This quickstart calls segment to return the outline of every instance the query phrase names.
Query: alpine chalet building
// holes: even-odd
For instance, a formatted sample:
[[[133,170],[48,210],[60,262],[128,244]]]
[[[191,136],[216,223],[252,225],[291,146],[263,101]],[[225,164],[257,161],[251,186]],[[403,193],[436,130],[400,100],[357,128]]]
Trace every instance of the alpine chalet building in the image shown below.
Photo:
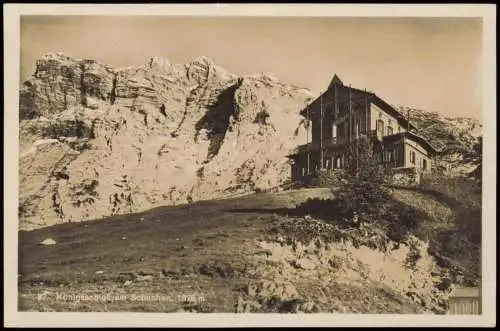
[[[424,139],[415,133],[417,129],[407,118],[374,93],[344,85],[336,74],[326,91],[300,112],[309,123],[305,126],[311,127],[310,137],[311,141],[304,145],[298,146],[295,154],[287,156],[292,160],[292,182],[306,182],[318,175],[318,170],[327,170],[340,169],[344,167],[346,158],[346,146],[354,140],[364,136],[368,138],[373,143],[374,151],[385,167],[395,172],[413,172],[418,174],[430,171],[432,157],[436,154],[436,150]]]

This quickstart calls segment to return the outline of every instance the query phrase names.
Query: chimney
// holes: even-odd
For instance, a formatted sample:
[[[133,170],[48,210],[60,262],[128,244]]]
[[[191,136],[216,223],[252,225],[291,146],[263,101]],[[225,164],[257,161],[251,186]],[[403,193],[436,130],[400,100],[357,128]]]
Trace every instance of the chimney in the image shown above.
[[[410,110],[408,107],[407,111],[407,115],[408,127],[407,131],[410,132]]]

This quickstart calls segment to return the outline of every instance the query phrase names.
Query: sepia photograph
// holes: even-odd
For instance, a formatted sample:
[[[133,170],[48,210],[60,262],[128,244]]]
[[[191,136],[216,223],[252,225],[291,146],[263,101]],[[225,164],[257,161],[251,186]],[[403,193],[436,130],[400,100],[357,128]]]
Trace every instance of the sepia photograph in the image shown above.
[[[247,317],[246,321],[270,318],[269,326],[289,316],[334,316],[322,325],[355,324],[364,318],[386,316],[374,324],[394,325],[406,315],[427,324],[433,317],[446,325],[495,324],[495,227],[496,83],[484,74],[496,71],[495,51],[485,45],[497,40],[485,34],[495,23],[494,6],[477,6],[478,15],[468,14],[462,5],[455,16],[444,6],[413,17],[404,5],[400,15],[390,15],[390,6],[382,6],[371,16],[362,5],[346,8],[324,5],[281,12],[287,5],[266,5],[277,13],[251,11],[252,5],[213,5],[158,7],[132,4],[129,12],[112,5],[74,7],[70,5],[9,8],[15,30],[5,78],[10,104],[5,111],[7,145],[5,178],[11,177],[3,191],[12,212],[5,219],[5,237],[14,243],[5,249],[5,273],[9,269],[12,321],[23,322],[23,314],[50,314],[55,321],[61,313],[131,313],[155,313],[166,321],[177,316],[196,316],[201,326],[211,316]],[[311,8],[311,15],[299,14],[302,9]],[[79,319],[91,324],[91,314]],[[93,326],[108,318],[101,314]]]

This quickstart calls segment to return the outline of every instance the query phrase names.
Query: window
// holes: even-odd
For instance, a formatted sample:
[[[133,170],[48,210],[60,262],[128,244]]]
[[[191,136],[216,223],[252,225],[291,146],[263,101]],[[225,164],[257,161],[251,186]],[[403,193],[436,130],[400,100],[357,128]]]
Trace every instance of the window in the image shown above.
[[[337,125],[335,124],[333,124],[332,131],[332,137],[335,138],[337,137]]]
[[[383,162],[390,162],[391,160],[391,151],[389,150],[384,150],[382,154],[382,158]]]
[[[422,161],[422,167],[425,171],[427,168],[427,160],[424,158]]]
[[[376,126],[377,128],[377,132],[382,133],[383,133],[384,129],[384,124],[383,120],[377,120]]]
[[[412,164],[416,164],[415,163],[416,156],[414,151],[410,151],[410,161]]]
[[[337,138],[339,142],[342,142],[344,140],[345,136],[345,131],[344,124],[342,123],[337,126]]]
[[[359,122],[356,122],[355,129],[355,137],[358,137],[359,135],[359,126],[360,128]]]
[[[392,135],[393,133],[393,128],[391,126],[387,126],[387,135]]]

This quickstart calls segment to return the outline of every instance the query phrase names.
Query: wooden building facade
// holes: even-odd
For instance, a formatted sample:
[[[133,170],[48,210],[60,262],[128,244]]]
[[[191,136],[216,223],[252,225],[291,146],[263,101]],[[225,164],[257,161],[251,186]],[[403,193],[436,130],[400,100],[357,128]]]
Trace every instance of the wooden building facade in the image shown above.
[[[346,87],[336,74],[325,92],[324,92],[301,112],[308,122],[311,129],[311,141],[304,145],[299,146],[294,154],[288,156],[292,161],[292,181],[297,182],[313,176],[321,169],[336,169],[345,167],[346,148],[351,142],[362,137],[368,137],[374,144],[374,148],[379,158],[388,168],[396,170],[412,168],[422,172],[430,171],[432,155],[437,151],[424,139],[415,133],[416,128],[398,111],[373,93],[347,86]]]

